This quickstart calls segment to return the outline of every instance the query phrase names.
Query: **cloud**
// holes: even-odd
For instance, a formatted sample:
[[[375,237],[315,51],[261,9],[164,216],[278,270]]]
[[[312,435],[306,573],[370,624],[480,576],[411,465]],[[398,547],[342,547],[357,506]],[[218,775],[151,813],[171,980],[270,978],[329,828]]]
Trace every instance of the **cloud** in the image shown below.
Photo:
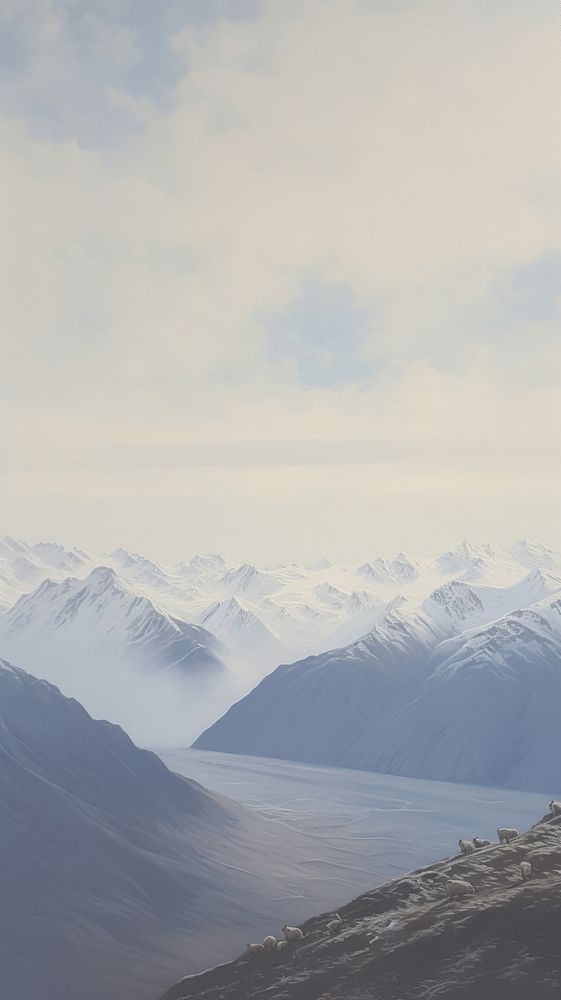
[[[295,366],[300,383],[306,387],[318,385],[331,386],[352,382],[363,384],[376,369],[363,355],[363,346],[368,337],[372,317],[360,307],[346,287],[338,285],[327,285],[311,282],[306,284],[289,309],[265,322],[267,330],[266,355],[274,365],[287,360]]]
[[[56,497],[62,524],[74,524],[77,539],[94,495],[116,535],[130,531],[123,498],[144,498],[165,546],[182,525],[178,497],[195,498],[190,514],[193,547],[223,516],[233,539],[279,513],[279,494],[304,513],[292,522],[295,543],[322,548],[311,497],[334,495],[327,505],[336,521],[343,472],[347,505],[357,499],[356,526],[340,525],[341,534],[370,530],[364,497],[375,498],[387,533],[400,534],[408,495],[412,510],[454,496],[456,532],[464,535],[478,494],[494,525],[505,493],[528,496],[528,477],[546,487],[559,465],[551,441],[560,376],[558,258],[561,251],[561,147],[557,120],[561,93],[552,4],[438,2],[373,5],[356,0],[289,0],[196,8],[178,20],[174,4],[99,4],[93,19],[85,5],[37,1],[5,8],[14,42],[1,122],[4,276],[0,388],[3,424],[12,430],[2,443],[6,518],[56,524],[54,499],[32,515],[33,497]],[[515,530],[541,515],[536,497],[525,506],[510,502],[505,520]],[[236,496],[238,521],[228,518],[229,497]],[[420,533],[441,531],[435,515]],[[168,497],[174,516],[161,517]]]

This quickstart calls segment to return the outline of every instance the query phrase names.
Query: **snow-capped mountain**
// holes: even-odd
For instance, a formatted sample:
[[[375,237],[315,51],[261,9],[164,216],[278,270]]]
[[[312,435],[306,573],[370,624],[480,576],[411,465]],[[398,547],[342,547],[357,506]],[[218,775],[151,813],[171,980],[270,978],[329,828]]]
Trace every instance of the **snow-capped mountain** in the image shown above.
[[[0,544],[0,607],[9,608],[22,593],[28,593],[47,577],[59,582],[69,575],[84,578],[94,566],[105,565],[114,569],[120,578],[172,617],[184,621],[199,622],[218,605],[216,631],[228,647],[232,662],[250,664],[252,675],[265,674],[274,664],[272,659],[294,659],[354,642],[373,629],[385,612],[405,604],[416,606],[447,583],[461,583],[476,589],[485,606],[485,620],[517,607],[539,599],[539,592],[524,598],[528,573],[534,571],[561,578],[561,556],[542,543],[523,539],[506,551],[485,543],[466,542],[433,559],[415,560],[401,553],[393,557],[374,556],[357,567],[335,565],[323,559],[309,569],[295,562],[261,568],[249,562],[236,563],[217,553],[202,553],[168,566],[158,563],[143,554],[120,548],[100,558],[47,541],[33,545],[7,537]],[[481,588],[501,589],[521,587],[521,595],[514,603],[480,593]],[[234,598],[247,614],[253,627],[222,627],[220,618],[230,621],[242,615],[227,603]],[[270,634],[274,637],[263,648],[263,639]],[[252,634],[257,641],[253,650],[249,639]]]
[[[279,667],[197,739],[194,748],[308,761],[336,765],[364,727],[375,725],[401,689],[412,681],[427,660],[433,647],[445,634],[426,617],[419,614],[388,614],[368,636],[351,646],[309,658],[293,664]]]
[[[430,662],[431,672],[414,694],[386,720],[370,738],[364,736],[348,752],[354,766],[407,775],[546,791],[558,782],[561,753],[561,731],[557,719],[561,696],[561,596],[557,596],[506,616],[483,627],[471,629],[437,646]]]
[[[51,542],[41,542],[30,547],[34,554],[45,564],[65,573],[72,572],[74,573],[90,565],[92,561],[90,556],[82,550],[78,549],[69,549],[59,544]]]
[[[221,554],[210,553],[196,554],[189,561],[180,561],[176,568],[180,577],[194,585],[204,590],[208,589],[209,585],[214,584],[226,574],[233,564],[228,563]]]
[[[414,580],[419,576],[420,570],[419,565],[409,560],[404,553],[399,553],[394,559],[388,560],[382,557],[378,557],[362,565],[357,570],[358,574],[377,583],[391,585],[395,584],[399,586]]]
[[[67,548],[59,544],[50,542],[31,545],[6,535],[0,542],[0,609],[10,607],[23,593],[27,592],[50,575],[60,579],[69,574],[84,574],[95,564],[89,554],[77,548]]]
[[[228,571],[218,581],[217,586],[221,594],[229,596],[239,595],[254,603],[258,602],[273,593],[277,592],[279,588],[278,583],[266,573],[260,571],[254,566],[247,563]]]
[[[508,549],[467,541],[434,558],[414,559],[401,553],[391,557],[375,555],[358,565],[335,565],[323,559],[311,569],[295,562],[264,567],[248,562],[237,563],[217,553],[204,553],[164,566],[143,554],[118,547],[107,557],[91,556],[81,550],[44,542],[33,545],[7,537],[0,544],[0,610],[9,608],[23,595],[35,590],[35,602],[44,604],[46,620],[38,629],[39,611],[28,629],[18,628],[18,645],[3,645],[5,614],[0,620],[0,649],[33,668],[37,662],[37,646],[42,645],[55,672],[52,676],[67,691],[81,698],[92,711],[111,715],[112,708],[105,699],[89,700],[90,691],[65,688],[70,668],[75,679],[82,669],[91,675],[91,664],[107,690],[116,659],[130,666],[148,653],[160,662],[160,635],[164,662],[191,668],[196,656],[181,656],[186,634],[231,668],[234,684],[211,701],[196,722],[195,704],[182,740],[193,736],[229,705],[228,698],[239,696],[278,665],[353,646],[392,615],[426,618],[444,639],[470,628],[482,626],[555,593],[561,585],[561,555],[542,543],[523,539]],[[138,603],[126,619],[106,617],[107,627],[102,642],[98,622],[79,613],[79,625],[50,628],[54,613],[51,588],[36,592],[46,578],[61,586],[70,575],[79,582],[101,566],[111,568],[132,597],[148,601],[144,620]],[[146,740],[124,708],[124,693],[115,718],[130,728],[137,739]],[[208,636],[193,634],[186,622],[196,623],[221,641],[222,648],[213,647]],[[73,635],[72,668],[68,667],[68,636]],[[101,640],[104,651],[103,666],[99,666]],[[67,645],[59,645],[59,630]],[[62,567],[75,566],[70,574]]]
[[[365,638],[346,647],[280,667],[198,738],[196,748],[286,758],[419,777],[545,790],[555,781],[561,752],[561,732],[555,720],[561,697],[561,579],[535,570],[511,588],[476,587],[454,580],[438,588],[414,610],[408,604],[386,615]],[[542,600],[525,606],[537,594]]]
[[[351,595],[347,592],[343,591],[326,581],[318,585],[314,589],[314,594],[319,599],[322,604],[336,608],[341,609],[348,605]]]
[[[466,581],[486,583],[502,586],[520,576],[521,566],[527,565],[517,561],[513,551],[503,551],[494,546],[487,543],[475,544],[465,539],[460,545],[438,557],[435,561],[436,566],[441,574]]]
[[[539,567],[544,568],[559,567],[561,564],[561,554],[554,551],[553,549],[534,539],[522,539],[515,544],[511,549],[511,554],[516,561],[518,563],[529,568]]]
[[[288,831],[168,770],[157,755],[138,749],[121,729],[104,721],[94,721],[76,701],[65,698],[58,689],[0,660],[0,800],[2,804],[0,940],[2,995],[10,1000],[77,1000],[153,1000],[171,977],[200,970],[233,954],[265,926],[280,926],[285,918],[286,896],[294,896],[292,913],[301,918],[318,905],[314,877],[303,878],[307,846]]]
[[[177,671],[183,674],[208,676],[225,670],[219,658],[219,645],[215,638],[201,626],[188,624],[171,617],[118,578],[112,568],[98,567],[82,580],[71,577],[59,584],[47,579],[33,592],[20,598],[13,608],[0,617],[0,645],[12,655],[20,655],[21,663],[29,660],[29,650],[41,651],[43,657],[50,646],[57,655],[79,655],[80,646],[86,644],[101,654],[118,649],[119,654],[128,658],[140,668],[151,673]]]
[[[271,667],[287,654],[279,637],[264,622],[249,603],[238,597],[231,598],[214,602],[204,610],[199,619],[201,624],[224,643],[226,647],[240,655],[248,655],[259,658],[262,663]]]
[[[210,695],[226,677],[227,671],[221,659],[222,648],[216,638],[200,625],[192,625],[171,616],[124,582],[109,567],[97,567],[82,581],[71,576],[59,584],[47,579],[30,594],[21,597],[14,607],[0,616],[0,652],[4,656],[60,686],[65,693],[77,697],[94,714],[108,716],[127,726],[141,742],[150,742],[150,721],[164,713],[160,698],[175,698],[178,703]]]

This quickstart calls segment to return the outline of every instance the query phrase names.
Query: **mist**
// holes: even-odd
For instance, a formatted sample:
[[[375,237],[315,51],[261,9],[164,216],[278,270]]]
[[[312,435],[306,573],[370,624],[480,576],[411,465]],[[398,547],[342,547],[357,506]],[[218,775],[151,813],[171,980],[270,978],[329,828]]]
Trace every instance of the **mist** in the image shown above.
[[[147,662],[139,668],[138,660],[132,666],[125,656],[103,651],[72,649],[61,643],[59,650],[42,652],[19,645],[17,651],[3,648],[3,655],[12,662],[39,678],[56,685],[64,695],[80,702],[92,717],[107,720],[121,726],[136,744],[145,747],[168,747],[189,746],[203,730],[215,721],[237,700],[248,692],[258,678],[253,668],[244,674],[242,661],[236,664],[236,669],[208,679],[198,676],[186,677],[172,671],[153,673],[153,665]]]

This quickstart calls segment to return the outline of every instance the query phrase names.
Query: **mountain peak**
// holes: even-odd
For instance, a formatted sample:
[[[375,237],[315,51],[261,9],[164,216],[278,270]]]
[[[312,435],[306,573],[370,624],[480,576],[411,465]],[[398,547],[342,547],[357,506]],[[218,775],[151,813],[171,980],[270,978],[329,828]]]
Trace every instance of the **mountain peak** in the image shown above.
[[[556,560],[555,554],[552,549],[536,539],[528,538],[523,538],[513,545],[510,551],[512,555],[518,562],[527,567],[536,566],[549,566],[555,564]]]
[[[91,583],[104,588],[107,588],[116,586],[117,582],[120,582],[118,576],[112,568],[105,566],[97,566],[88,575],[83,582],[86,584]]]

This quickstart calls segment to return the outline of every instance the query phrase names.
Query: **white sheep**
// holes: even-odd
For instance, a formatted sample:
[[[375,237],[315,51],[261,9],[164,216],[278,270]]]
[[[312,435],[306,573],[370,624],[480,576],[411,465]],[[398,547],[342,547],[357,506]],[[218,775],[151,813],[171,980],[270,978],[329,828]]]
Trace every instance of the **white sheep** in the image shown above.
[[[276,950],[277,941],[276,937],[272,935],[268,935],[263,939],[263,944],[265,951],[270,952]]]
[[[259,943],[251,943],[247,945],[247,950],[248,954],[252,957],[257,957],[263,955],[265,952],[265,948],[263,944]]]
[[[339,930],[342,925],[342,921],[339,915],[336,913],[333,919],[327,923],[326,928],[330,934],[335,934]]]
[[[302,940],[304,936],[302,930],[297,927],[292,927],[284,925],[282,929],[285,936],[286,942],[296,942]]]
[[[465,841],[460,838],[458,842],[461,853],[465,855],[474,851],[475,847],[472,841]]]
[[[474,837],[473,840],[474,847],[478,850],[491,845],[491,843],[489,840],[476,837]]]
[[[526,861],[520,863],[521,874],[522,876],[522,881],[526,881],[526,880],[531,878],[532,874],[532,864]]]
[[[514,828],[497,828],[497,834],[500,844],[508,844],[512,840],[516,839],[520,835],[518,830]]]
[[[449,899],[452,900],[466,896],[475,895],[475,889],[470,883],[464,880],[449,880],[446,884],[446,891]]]
[[[285,940],[279,940],[278,942],[277,940],[276,948],[277,952],[282,952],[287,948],[288,942]]]
[[[561,814],[561,802],[553,800],[549,801],[549,810],[554,816]]]

